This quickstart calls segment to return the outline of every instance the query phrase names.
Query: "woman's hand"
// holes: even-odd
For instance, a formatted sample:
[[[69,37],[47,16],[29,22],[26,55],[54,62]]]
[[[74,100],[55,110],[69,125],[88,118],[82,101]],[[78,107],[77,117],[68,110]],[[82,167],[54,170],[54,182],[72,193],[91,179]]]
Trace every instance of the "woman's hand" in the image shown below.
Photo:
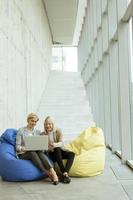
[[[26,152],[26,150],[24,146],[21,147],[21,152]]]
[[[48,149],[51,151],[53,151],[54,147],[53,143],[51,142],[49,143],[48,144]]]

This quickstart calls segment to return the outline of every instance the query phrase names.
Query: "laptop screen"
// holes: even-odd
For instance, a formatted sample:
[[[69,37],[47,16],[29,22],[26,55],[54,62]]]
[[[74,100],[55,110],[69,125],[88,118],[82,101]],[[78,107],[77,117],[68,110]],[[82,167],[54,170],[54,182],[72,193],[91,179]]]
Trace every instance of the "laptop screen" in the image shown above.
[[[46,135],[42,135],[38,136],[25,136],[24,139],[25,147],[27,151],[30,151],[34,150],[32,151],[41,150],[48,150],[48,136]]]

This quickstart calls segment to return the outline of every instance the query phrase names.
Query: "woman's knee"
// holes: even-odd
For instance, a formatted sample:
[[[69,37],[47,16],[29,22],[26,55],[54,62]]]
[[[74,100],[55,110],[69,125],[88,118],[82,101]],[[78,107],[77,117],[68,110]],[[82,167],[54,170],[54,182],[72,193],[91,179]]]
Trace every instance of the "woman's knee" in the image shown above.
[[[75,155],[75,153],[73,152],[69,152],[69,157],[72,159],[74,159]]]
[[[38,157],[37,153],[34,151],[29,151],[28,154],[29,152],[29,156],[34,157]]]
[[[60,147],[56,147],[55,149],[54,147],[54,152],[61,152],[61,148]]]

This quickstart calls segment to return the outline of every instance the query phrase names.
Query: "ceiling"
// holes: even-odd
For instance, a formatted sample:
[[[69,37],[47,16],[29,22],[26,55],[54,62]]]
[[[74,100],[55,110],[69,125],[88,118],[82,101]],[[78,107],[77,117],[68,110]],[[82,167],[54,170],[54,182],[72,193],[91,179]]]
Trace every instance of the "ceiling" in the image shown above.
[[[53,44],[68,45],[72,45],[74,32],[76,23],[77,12],[78,8],[78,1],[80,0],[44,0],[45,7],[49,23],[51,31],[53,42]]]

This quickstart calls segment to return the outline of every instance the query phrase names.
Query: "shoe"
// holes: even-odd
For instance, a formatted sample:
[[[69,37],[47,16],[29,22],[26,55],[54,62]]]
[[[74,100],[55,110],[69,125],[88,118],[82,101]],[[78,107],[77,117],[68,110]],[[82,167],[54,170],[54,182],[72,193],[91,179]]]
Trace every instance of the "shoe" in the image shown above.
[[[53,185],[58,185],[59,183],[59,181],[53,181]]]
[[[67,175],[62,175],[62,182],[68,184],[72,181],[71,180],[69,176]]]

